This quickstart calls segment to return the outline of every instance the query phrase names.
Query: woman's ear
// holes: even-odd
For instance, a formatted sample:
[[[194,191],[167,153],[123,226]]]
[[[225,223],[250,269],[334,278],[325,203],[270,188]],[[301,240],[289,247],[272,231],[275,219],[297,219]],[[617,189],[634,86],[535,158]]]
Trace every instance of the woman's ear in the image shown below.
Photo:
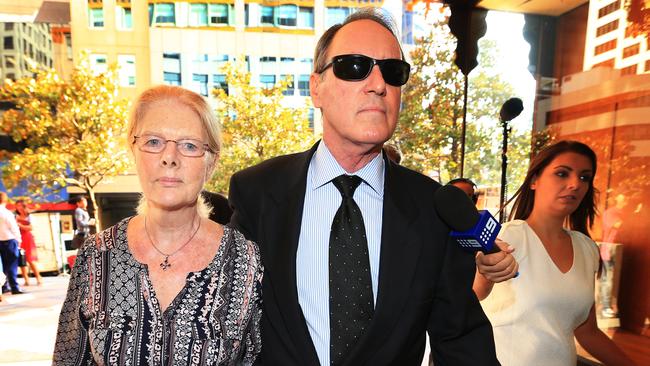
[[[535,174],[532,179],[530,184],[530,188],[531,190],[535,190],[536,189],[536,185],[537,177]]]

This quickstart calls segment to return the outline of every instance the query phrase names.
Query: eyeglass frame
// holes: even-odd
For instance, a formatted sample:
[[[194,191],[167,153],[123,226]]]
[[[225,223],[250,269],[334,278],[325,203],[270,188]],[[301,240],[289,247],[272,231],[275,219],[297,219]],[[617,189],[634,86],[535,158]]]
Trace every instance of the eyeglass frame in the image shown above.
[[[147,153],[155,154],[159,154],[163,152],[166,147],[168,142],[174,142],[176,150],[180,154],[185,157],[196,158],[205,156],[205,152],[215,153],[210,147],[209,145],[205,143],[200,140],[194,139],[180,139],[182,140],[165,139],[159,136],[155,135],[133,135],[133,139],[134,139],[132,144],[138,146],[138,150]],[[164,141],[162,149],[158,152],[150,151],[143,150],[141,146],[137,145],[137,140],[146,136],[156,137]],[[195,146],[202,146],[204,150],[203,150],[201,155],[196,155],[196,156],[184,154],[178,147],[179,143],[185,142],[187,141],[195,141],[200,143]]]
[[[374,69],[375,65],[379,67],[382,77],[386,83],[392,86],[399,87],[406,85],[410,77],[410,73],[411,65],[403,59],[390,58],[386,59],[376,59],[366,55],[360,54],[344,54],[338,55],[332,57],[331,61],[322,67],[320,71],[317,71],[318,75],[324,73],[328,68],[332,67],[334,75],[338,78],[345,81],[354,81],[352,82],[362,81],[368,78]],[[371,60],[372,64],[367,73],[363,78],[357,79],[345,79],[341,78],[334,73],[334,63],[344,58],[345,57],[359,57],[369,59]],[[406,64],[409,68],[408,75],[404,84],[398,85],[394,85],[387,82],[381,69],[382,65],[387,61],[400,61]]]

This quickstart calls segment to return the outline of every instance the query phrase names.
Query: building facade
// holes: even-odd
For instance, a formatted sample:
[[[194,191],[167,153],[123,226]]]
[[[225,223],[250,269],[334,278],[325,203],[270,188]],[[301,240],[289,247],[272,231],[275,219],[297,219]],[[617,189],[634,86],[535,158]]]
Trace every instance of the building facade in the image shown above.
[[[22,23],[6,22],[0,24],[0,37],[2,40],[0,55],[1,54],[2,63],[0,66],[0,76],[1,80],[8,79],[14,80],[32,74],[34,68],[41,66],[46,67],[54,67],[53,52],[54,48],[49,25],[41,23]]]
[[[625,1],[617,0],[596,0],[590,2],[587,26],[587,34],[585,46],[584,71],[600,66],[611,67],[621,70],[621,75],[638,74],[650,72],[650,46],[648,42],[648,37],[637,30],[634,24],[628,21],[628,12],[625,7]]]

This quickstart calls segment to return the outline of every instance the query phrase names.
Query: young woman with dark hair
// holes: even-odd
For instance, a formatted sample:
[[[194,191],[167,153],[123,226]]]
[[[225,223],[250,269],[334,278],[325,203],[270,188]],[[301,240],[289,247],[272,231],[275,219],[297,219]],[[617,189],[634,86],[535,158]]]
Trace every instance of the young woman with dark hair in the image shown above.
[[[482,268],[477,257],[477,272],[474,289],[494,328],[497,355],[502,365],[575,365],[577,359],[574,338],[591,354],[607,365],[634,365],[632,361],[597,327],[594,306],[594,280],[599,267],[598,248],[588,233],[596,214],[596,192],[593,183],[597,167],[596,155],[590,147],[577,141],[561,141],[546,148],[533,158],[523,184],[517,191],[510,222],[503,225],[499,238],[515,248],[511,253],[517,262],[520,275],[506,280],[494,280],[493,275]]]

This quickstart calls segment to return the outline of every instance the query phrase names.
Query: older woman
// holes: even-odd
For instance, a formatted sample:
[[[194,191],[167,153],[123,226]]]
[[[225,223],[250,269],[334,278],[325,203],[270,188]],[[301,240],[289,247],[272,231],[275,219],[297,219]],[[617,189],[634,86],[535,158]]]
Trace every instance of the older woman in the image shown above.
[[[207,365],[252,364],[260,350],[259,320],[261,315],[260,296],[262,269],[257,246],[232,228],[220,225],[207,219],[209,212],[199,193],[215,168],[220,147],[218,124],[209,106],[201,96],[179,87],[159,86],[145,91],[135,103],[128,131],[128,136],[143,194],[137,216],[127,218],[110,228],[88,238],[79,251],[65,302],[61,312],[54,356],[54,364]]]

